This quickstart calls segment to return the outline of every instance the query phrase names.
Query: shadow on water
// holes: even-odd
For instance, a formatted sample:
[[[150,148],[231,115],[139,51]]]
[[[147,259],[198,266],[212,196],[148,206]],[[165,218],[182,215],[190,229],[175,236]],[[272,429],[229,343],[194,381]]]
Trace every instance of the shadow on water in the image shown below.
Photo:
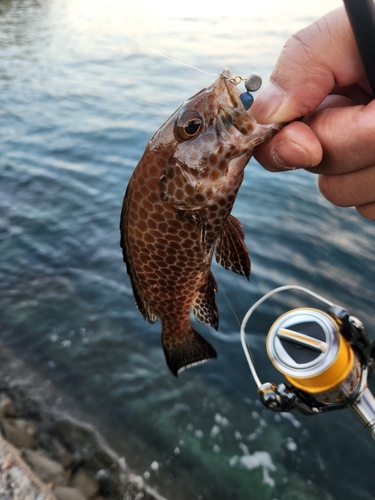
[[[83,2],[0,1],[0,67],[0,119],[4,126],[0,139],[2,155],[0,162],[0,326],[2,342],[72,398],[101,424],[112,445],[167,498],[214,500],[241,499],[343,499],[349,490],[353,499],[366,500],[373,489],[373,444],[349,412],[312,419],[266,413],[256,399],[256,392],[239,345],[238,326],[232,308],[240,320],[254,300],[276,286],[293,283],[308,287],[346,306],[364,321],[373,339],[374,286],[373,225],[361,219],[354,211],[333,208],[319,196],[314,177],[307,173],[269,174],[251,161],[233,213],[243,222],[253,267],[250,283],[214,265],[220,288],[231,301],[231,306],[219,291],[220,333],[199,327],[216,346],[220,359],[172,378],[166,367],[160,341],[160,324],[149,325],[138,315],[120,253],[118,223],[125,186],[149,137],[182,100],[210,82],[205,75],[192,78],[189,70],[174,67],[168,62],[139,52],[119,32],[99,26],[88,35],[74,16],[75,8],[81,13]],[[253,348],[265,381],[277,377],[266,362],[263,338],[271,319],[284,308],[295,307],[296,299],[284,298],[261,313],[254,327]],[[194,22],[191,18],[180,33],[198,55],[196,64],[210,60],[210,53],[197,51]],[[266,51],[254,71],[271,72]],[[241,68],[247,49],[244,45],[232,63]],[[153,75],[151,84],[144,82],[140,64]],[[238,32],[245,34],[249,28],[244,21],[238,21]],[[277,34],[271,33],[265,44],[267,52]],[[214,51],[213,60],[221,59]]]

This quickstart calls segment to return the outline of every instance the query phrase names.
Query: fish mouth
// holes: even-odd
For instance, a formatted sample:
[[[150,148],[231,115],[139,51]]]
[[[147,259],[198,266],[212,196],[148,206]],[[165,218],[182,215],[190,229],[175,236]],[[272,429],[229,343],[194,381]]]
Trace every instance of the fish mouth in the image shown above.
[[[224,69],[215,83],[214,93],[215,95],[217,106],[217,116],[219,128],[218,132],[227,133],[231,136],[236,133],[233,129],[233,127],[242,134],[249,134],[255,126],[256,122],[247,112],[240,98],[240,91],[237,87],[237,83],[229,69]],[[245,121],[248,126],[244,127]]]
[[[237,84],[230,70],[225,68],[216,81],[215,94],[218,100],[221,104],[225,104],[230,107],[236,109],[241,109],[246,112],[240,99],[240,92],[237,87]]]
[[[237,157],[247,153],[251,156],[253,148],[276,133],[282,127],[278,124],[264,125],[258,124],[256,120],[251,116],[245,108],[240,98],[241,93],[234,78],[229,70],[225,69],[215,83],[216,83],[215,93],[217,100],[217,116],[216,127],[218,135],[225,141],[227,141],[234,146],[237,152]]]

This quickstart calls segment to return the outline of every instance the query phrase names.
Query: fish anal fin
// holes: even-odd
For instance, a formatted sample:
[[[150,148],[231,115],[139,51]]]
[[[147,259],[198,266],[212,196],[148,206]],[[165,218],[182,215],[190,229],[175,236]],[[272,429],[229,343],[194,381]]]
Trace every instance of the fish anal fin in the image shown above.
[[[146,301],[143,300],[140,295],[138,291],[138,285],[137,287],[136,277],[134,277],[132,273],[128,271],[129,277],[130,275],[132,285],[134,298],[137,306],[140,312],[145,319],[149,321],[149,323],[155,323],[158,319],[158,318],[151,310]]]
[[[251,266],[247,247],[244,241],[244,234],[241,223],[234,217],[231,214],[223,226],[216,245],[216,261],[226,269],[249,278]]]
[[[202,323],[214,327],[216,330],[218,327],[218,322],[219,316],[215,296],[215,292],[217,292],[217,287],[214,276],[210,270],[207,276],[207,280],[205,284],[200,288],[196,297],[193,308],[195,317],[198,321]]]
[[[179,372],[187,368],[206,361],[217,358],[217,354],[213,346],[201,335],[190,326],[189,331],[182,336],[177,335],[173,335],[173,333],[166,334],[163,327],[162,338],[163,347],[167,364],[171,372],[177,377]]]

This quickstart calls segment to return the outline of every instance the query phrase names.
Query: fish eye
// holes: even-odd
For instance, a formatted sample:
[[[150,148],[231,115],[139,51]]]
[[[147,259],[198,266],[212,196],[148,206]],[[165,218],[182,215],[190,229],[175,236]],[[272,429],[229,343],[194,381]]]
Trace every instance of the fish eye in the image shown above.
[[[196,137],[200,132],[202,128],[202,119],[198,113],[194,111],[187,111],[186,113],[182,113],[177,120],[175,124],[175,135],[178,141],[184,141],[189,140]]]

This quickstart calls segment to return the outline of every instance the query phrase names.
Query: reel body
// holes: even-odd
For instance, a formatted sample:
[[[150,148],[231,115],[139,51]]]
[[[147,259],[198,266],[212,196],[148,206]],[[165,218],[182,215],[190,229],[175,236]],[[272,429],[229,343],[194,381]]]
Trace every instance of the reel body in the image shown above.
[[[256,383],[261,402],[269,409],[275,412],[296,410],[303,414],[312,415],[349,407],[375,439],[375,400],[367,385],[367,381],[374,368],[375,346],[371,344],[362,323],[356,318],[349,315],[345,309],[302,287],[286,286],[272,291],[257,302],[248,312],[243,321],[241,328],[241,336],[243,347]],[[267,335],[266,344],[267,353],[273,365],[285,378],[287,382],[278,385],[271,383],[261,383],[257,375],[245,337],[244,329],[251,315],[259,305],[273,295],[287,289],[295,289],[305,292],[329,306],[326,311],[307,307],[290,310],[278,318],[271,327]]]

